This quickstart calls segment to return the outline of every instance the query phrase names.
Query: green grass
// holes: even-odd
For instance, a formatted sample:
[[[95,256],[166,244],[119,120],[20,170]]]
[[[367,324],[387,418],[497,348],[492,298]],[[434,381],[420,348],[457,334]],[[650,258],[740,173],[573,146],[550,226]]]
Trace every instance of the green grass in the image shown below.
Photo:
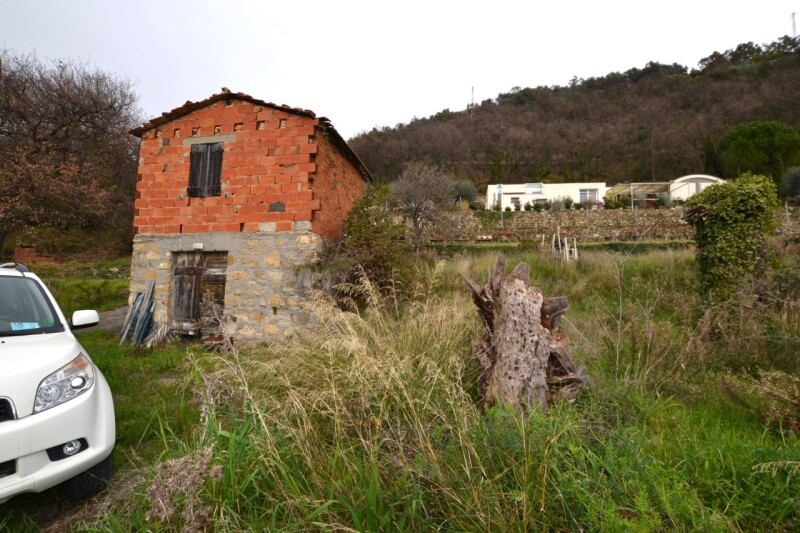
[[[97,333],[82,338],[114,389],[118,412],[120,476],[135,469],[145,477],[125,499],[126,504],[100,516],[77,517],[71,527],[101,531],[137,530],[380,531],[682,531],[797,530],[800,526],[800,384],[795,366],[767,354],[777,342],[798,343],[798,313],[777,301],[706,309],[698,297],[693,256],[684,249],[641,253],[586,253],[579,262],[566,264],[527,250],[508,251],[508,269],[525,260],[531,267],[531,281],[549,295],[566,294],[571,302],[563,326],[576,362],[587,365],[591,381],[574,403],[554,406],[545,417],[535,411],[524,414],[500,408],[481,412],[476,406],[477,367],[470,350],[482,330],[462,277],[466,273],[481,284],[498,256],[457,254],[450,261],[419,263],[413,303],[395,302],[365,287],[372,305],[360,314],[342,313],[328,302],[315,302],[315,313],[324,328],[322,336],[221,354],[175,346],[142,352],[116,346],[115,340]],[[5,527],[31,527],[19,511]]]
[[[197,399],[191,397],[193,388],[187,386],[190,382],[194,371],[188,349],[178,344],[156,350],[119,345],[119,337],[102,332],[79,334],[79,339],[103,373],[112,389],[115,401],[115,413],[117,421],[117,450],[121,455],[115,459],[123,459],[132,464],[139,460],[149,464],[168,448],[170,441],[189,439],[197,427],[198,419]],[[135,451],[135,455],[123,456],[128,451]]]
[[[119,259],[92,263],[83,262],[53,263],[41,263],[29,265],[32,271],[43,279],[55,297],[65,315],[69,318],[76,309],[93,309],[99,312],[109,311],[126,306],[128,302],[130,271],[130,258]]]
[[[510,241],[508,242],[437,242],[425,244],[425,248],[432,250],[441,256],[451,258],[458,254],[477,254],[531,252],[540,250],[540,243],[532,241]],[[582,241],[577,243],[579,253],[590,252],[608,252],[624,254],[645,254],[651,252],[674,250],[684,250],[692,247],[695,243],[690,240],[642,240],[637,242],[625,241]]]

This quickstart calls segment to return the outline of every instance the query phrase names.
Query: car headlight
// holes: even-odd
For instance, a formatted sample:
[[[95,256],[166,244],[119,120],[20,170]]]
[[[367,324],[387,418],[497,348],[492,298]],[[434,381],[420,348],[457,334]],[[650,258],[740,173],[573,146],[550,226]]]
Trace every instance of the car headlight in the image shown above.
[[[92,364],[86,355],[81,354],[72,361],[47,377],[40,383],[36,393],[34,408],[34,413],[40,412],[75,398],[90,389],[94,382],[94,373]]]

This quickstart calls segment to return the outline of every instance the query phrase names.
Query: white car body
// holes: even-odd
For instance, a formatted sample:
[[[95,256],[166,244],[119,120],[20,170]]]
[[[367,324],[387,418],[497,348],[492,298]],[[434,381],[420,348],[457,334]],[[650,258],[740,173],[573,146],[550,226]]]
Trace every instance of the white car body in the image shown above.
[[[91,361],[70,329],[96,324],[99,318],[95,311],[76,311],[72,325],[66,320],[52,295],[40,279],[25,268],[0,268],[0,282],[11,283],[8,277],[27,278],[38,284],[52,307],[55,319],[47,319],[37,331],[33,322],[13,322],[0,318],[0,505],[19,493],[41,492],[82,474],[101,463],[107,462],[110,476],[110,457],[115,441],[115,420],[111,391],[104,377]],[[58,382],[63,390],[76,395],[64,401],[63,396],[43,406],[39,391],[54,374],[67,366],[71,370],[77,368],[89,377],[84,385],[74,373],[56,374],[67,378]],[[72,455],[60,452],[66,443],[79,441],[79,450]],[[11,293],[0,294],[0,315]]]

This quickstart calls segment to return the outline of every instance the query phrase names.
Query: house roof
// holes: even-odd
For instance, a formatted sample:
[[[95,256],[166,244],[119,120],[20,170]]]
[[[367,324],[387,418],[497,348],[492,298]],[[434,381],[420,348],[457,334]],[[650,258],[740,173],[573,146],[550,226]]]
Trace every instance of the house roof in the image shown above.
[[[247,94],[239,92],[234,93],[223,86],[222,91],[198,102],[186,101],[183,105],[176,108],[146,122],[140,126],[129,131],[130,134],[140,137],[145,133],[155,128],[173,121],[181,117],[220,101],[239,100],[249,102],[259,106],[272,108],[303,117],[316,118],[330,140],[357,169],[365,180],[373,181],[371,174],[364,164],[344,139],[334,127],[327,117],[317,117],[313,111],[265,101],[255,98]]]
[[[645,196],[648,194],[663,194],[669,192],[669,182],[647,182],[637,183],[620,183],[609,188],[606,194],[611,197],[619,195],[622,196],[628,196],[632,194],[636,197],[639,196]]]

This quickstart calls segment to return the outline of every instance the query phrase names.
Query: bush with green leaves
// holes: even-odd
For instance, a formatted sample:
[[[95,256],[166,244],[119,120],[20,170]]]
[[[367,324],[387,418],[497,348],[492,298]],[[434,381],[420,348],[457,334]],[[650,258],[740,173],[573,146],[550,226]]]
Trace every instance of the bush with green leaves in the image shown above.
[[[800,165],[800,133],[790,125],[776,121],[750,122],[738,125],[719,141],[719,151],[725,176],[734,176],[743,171],[769,175],[779,187],[788,167]]]
[[[414,248],[405,239],[406,227],[395,220],[391,213],[386,207],[389,201],[389,186],[383,185],[368,188],[366,194],[354,204],[345,221],[345,230],[341,245],[341,251],[346,267],[353,271],[360,267],[369,280],[380,287],[385,287],[390,281],[402,279],[409,270],[409,263]]]
[[[739,288],[757,279],[766,272],[768,260],[768,236],[776,230],[774,211],[778,204],[775,182],[768,176],[745,174],[739,178],[722,184],[710,186],[700,193],[691,197],[686,204],[688,210],[684,218],[694,227],[697,247],[696,257],[701,285],[707,299],[713,302],[726,301],[733,297]]]
[[[478,195],[478,190],[474,183],[470,180],[466,180],[462,179],[455,182],[455,186],[454,186],[456,198],[465,201],[469,203],[473,202]]]

